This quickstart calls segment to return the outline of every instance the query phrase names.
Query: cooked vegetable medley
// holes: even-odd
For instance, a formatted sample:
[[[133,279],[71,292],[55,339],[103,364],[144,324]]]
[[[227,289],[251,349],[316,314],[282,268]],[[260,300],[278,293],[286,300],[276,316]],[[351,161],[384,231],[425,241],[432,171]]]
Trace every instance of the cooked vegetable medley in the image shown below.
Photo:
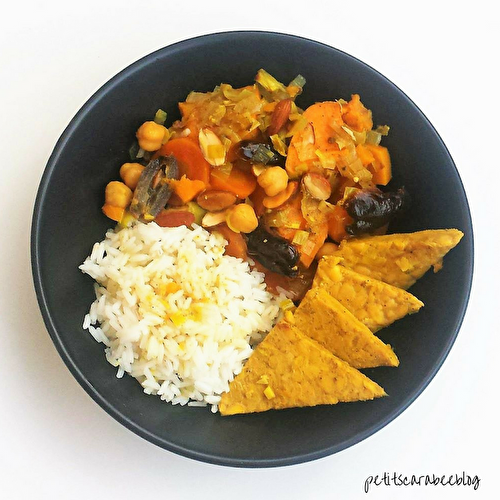
[[[166,127],[166,113],[160,109],[152,120],[144,122],[136,132],[137,143],[130,149],[131,161],[120,168],[121,181],[111,181],[106,188],[103,213],[125,227],[135,220],[171,227],[196,223],[210,230],[221,231],[229,243],[225,253],[245,259],[250,255],[267,277],[269,288],[280,286],[293,298],[300,298],[312,281],[312,273],[307,273],[316,258],[332,253],[342,240],[355,235],[384,233],[391,218],[406,207],[408,197],[403,188],[393,193],[384,188],[391,179],[391,163],[388,149],[379,143],[389,130],[387,126],[374,126],[371,111],[364,106],[356,93],[346,100],[318,102],[302,110],[296,103],[306,81],[300,74],[286,86],[261,68],[252,84],[239,89],[225,83],[206,93],[193,91],[179,105],[181,119]]]
[[[407,289],[430,269],[440,270],[443,257],[458,244],[464,233],[456,229],[430,230],[404,234],[385,235],[390,221],[408,208],[409,195],[403,187],[388,188],[392,175],[390,155],[386,147],[380,144],[390,127],[374,125],[371,112],[354,93],[349,100],[317,102],[302,110],[296,103],[306,80],[299,74],[286,86],[261,68],[253,84],[239,89],[223,83],[209,93],[191,92],[179,106],[181,118],[166,128],[166,113],[160,109],[136,131],[137,142],[130,148],[130,160],[118,170],[122,181],[113,180],[106,186],[103,212],[124,230],[110,233],[85,262],[82,270],[104,283],[121,275],[107,270],[103,255],[111,242],[110,256],[134,247],[137,238],[146,241],[150,232],[152,245],[124,260],[145,273],[170,266],[174,279],[158,286],[156,275],[144,291],[146,278],[138,279],[140,293],[133,298],[127,288],[116,295],[125,300],[129,319],[141,321],[136,302],[145,307],[147,323],[164,329],[130,338],[145,326],[108,326],[102,294],[113,295],[118,285],[98,288],[98,300],[92,305],[86,324],[95,337],[107,342],[110,362],[137,377],[146,390],[176,404],[211,405],[223,415],[380,398],[386,391],[357,369],[399,365],[398,356],[374,333],[424,306]],[[234,357],[225,319],[217,331],[209,321],[189,324],[212,295],[226,297],[229,291],[239,297],[248,273],[248,293],[255,293],[262,311],[253,304],[238,317],[236,298],[224,314],[235,321],[232,330],[259,323],[256,332],[244,332],[244,349],[234,363],[203,359],[207,352]],[[206,279],[206,297],[197,297],[200,286],[194,260],[210,275],[216,259],[222,267],[214,282]],[[218,250],[206,257],[200,247],[196,258],[182,254],[195,240],[202,246],[203,237]],[[232,265],[247,266],[232,287]],[[185,245],[170,237],[169,232],[184,231]],[[178,258],[155,263],[169,251],[179,251]],[[159,257],[151,255],[164,238]],[[121,246],[119,232],[131,237]],[[104,325],[102,331],[91,326],[99,321]],[[221,341],[216,350],[211,340]],[[224,246],[216,246],[222,235]],[[136,351],[125,355],[126,347]]]

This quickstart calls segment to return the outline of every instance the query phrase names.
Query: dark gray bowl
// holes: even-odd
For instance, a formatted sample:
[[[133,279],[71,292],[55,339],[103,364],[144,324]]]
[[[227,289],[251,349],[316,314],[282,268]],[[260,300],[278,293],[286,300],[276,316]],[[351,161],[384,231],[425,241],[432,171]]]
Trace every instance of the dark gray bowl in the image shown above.
[[[168,46],[136,62],[106,83],[81,109],[60,137],[43,175],[35,205],[32,229],[32,265],[37,295],[46,326],[62,358],[79,383],[101,407],[129,429],[160,447],[198,460],[231,466],[252,467],[282,466],[316,459],[349,447],[377,431],[401,413],[419,395],[440,368],[457,335],[466,307],[471,285],[473,262],[473,236],[467,200],[457,169],[437,132],[413,102],[385,77],[358,60],[329,46],[294,36],[263,32],[230,32],[199,37]],[[128,150],[138,126],[160,107],[167,111],[170,120],[178,116],[177,105],[192,90],[207,91],[223,81],[239,87],[249,83],[261,66],[285,83],[300,73],[308,80],[299,102],[302,108],[316,101],[350,97],[352,93],[360,93],[363,103],[372,110],[377,124],[389,124],[392,130],[385,142],[393,157],[395,187],[404,184],[414,199],[411,211],[393,230],[408,231],[435,228],[459,228],[466,236],[446,258],[443,270],[437,274],[429,273],[411,289],[426,304],[419,314],[404,318],[382,332],[383,339],[394,346],[401,362],[399,369],[383,368],[366,370],[367,374],[384,387],[390,396],[373,402],[343,404],[224,418],[205,409],[172,406],[143,393],[139,384],[129,376],[118,381],[113,367],[106,362],[102,347],[82,330],[82,320],[94,298],[92,280],[77,268],[111,224],[100,212],[106,182],[117,177],[119,165],[128,159]]]

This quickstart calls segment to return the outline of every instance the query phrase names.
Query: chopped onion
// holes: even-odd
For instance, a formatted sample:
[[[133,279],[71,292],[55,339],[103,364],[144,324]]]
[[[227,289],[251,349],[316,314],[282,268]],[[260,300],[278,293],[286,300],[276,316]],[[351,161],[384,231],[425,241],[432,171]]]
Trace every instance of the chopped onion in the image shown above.
[[[162,109],[158,109],[155,115],[154,120],[157,124],[163,125],[165,122],[167,117],[167,113],[163,110]]]
[[[321,167],[328,170],[334,170],[336,167],[336,161],[334,157],[326,155],[319,149],[318,148],[315,152],[316,156],[319,158]]]
[[[284,299],[279,305],[282,311],[293,310],[295,307],[295,305],[291,299]]]
[[[222,174],[222,176],[227,177],[230,175],[233,167],[232,163],[228,162],[225,163],[217,166],[214,170],[216,170]]]
[[[312,229],[319,224],[325,223],[327,219],[325,213],[319,209],[319,200],[317,200],[308,195],[304,194],[301,201],[301,211],[304,218]]]
[[[362,191],[358,188],[352,187],[347,187],[344,189],[343,200],[344,201],[350,197],[352,195],[354,195],[360,191]]]
[[[289,86],[294,86],[298,87],[303,88],[306,82],[306,80],[302,75],[298,74],[290,83]]]
[[[266,71],[264,69],[260,69],[257,74],[256,78],[255,78],[258,83],[263,87],[270,92],[280,91],[285,91],[285,86]]]
[[[291,122],[291,126],[286,134],[286,138],[291,137],[295,134],[303,130],[308,124],[307,120],[302,114],[298,113],[291,113],[289,117],[289,121]]]
[[[380,144],[381,138],[381,134],[380,134],[373,130],[372,130],[367,133],[366,140],[365,142],[368,144],[376,145]]]
[[[305,244],[301,247],[301,252],[306,255],[309,256],[311,256],[312,252],[313,252],[315,247],[315,243],[312,241],[308,239]]]
[[[389,132],[390,128],[389,126],[385,125],[381,126],[377,126],[376,130],[375,131],[383,136],[387,136]]]
[[[205,93],[193,91],[188,94],[188,95],[186,99],[186,102],[192,102],[194,103],[206,100],[206,93]]]
[[[209,117],[209,121],[214,124],[219,125],[221,120],[225,116],[226,112],[226,106],[222,105],[217,106],[213,112],[214,113],[211,113]]]
[[[327,213],[332,212],[335,206],[336,205],[334,205],[330,203],[325,200],[320,200],[319,204],[318,205],[318,209],[323,213]]]
[[[300,221],[290,221],[287,212],[282,210],[280,211],[273,211],[266,215],[266,222],[269,227],[277,227],[277,228],[281,227],[291,229],[300,229]]]
[[[139,146],[137,141],[135,141],[129,149],[129,155],[131,160],[135,160],[137,158],[137,154],[139,150]]]
[[[238,102],[250,96],[255,95],[252,91],[246,88],[240,89],[234,89],[231,85],[227,84],[223,84],[219,87],[225,97],[231,101]]]
[[[263,143],[257,144],[252,144],[247,147],[243,148],[245,157],[248,157],[252,162],[256,163],[260,163],[265,165],[276,157],[275,153],[270,149],[270,147]]]
[[[348,127],[344,125],[344,126],[340,127],[354,140],[352,141],[356,141],[356,138],[352,130]]]
[[[264,98],[270,101],[283,99],[290,98],[285,86],[271,75],[261,68],[256,75],[255,79],[259,87]]]
[[[278,134],[273,134],[275,135],[270,136],[274,149],[281,155],[285,157],[287,156],[287,147],[285,143]]]
[[[281,211],[277,211],[279,212],[274,212],[267,217],[266,220],[267,224],[271,227],[283,227],[285,223],[284,219],[283,218],[285,214]]]
[[[356,144],[364,144],[366,140],[367,135],[366,131],[358,132],[346,126],[342,126],[341,128],[349,135]]]
[[[299,230],[295,233],[292,243],[301,246],[305,244],[309,237],[309,233],[307,231]]]
[[[383,126],[379,126],[374,130],[368,131],[366,138],[366,143],[371,144],[377,145],[380,144],[381,138],[383,136],[387,136],[390,130],[389,126],[385,125]]]
[[[305,78],[301,75],[299,74],[291,81],[287,87],[287,90],[290,96],[290,97],[294,98],[301,94],[304,86],[306,82]]]

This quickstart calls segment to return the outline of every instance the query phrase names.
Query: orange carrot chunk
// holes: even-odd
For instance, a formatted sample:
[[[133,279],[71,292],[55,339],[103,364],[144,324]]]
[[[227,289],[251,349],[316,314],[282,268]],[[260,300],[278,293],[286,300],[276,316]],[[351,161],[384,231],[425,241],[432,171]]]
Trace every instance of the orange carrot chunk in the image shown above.
[[[178,180],[172,180],[171,185],[173,189],[175,194],[179,197],[183,204],[185,204],[192,200],[202,192],[206,189],[206,185],[203,181],[195,179],[194,180],[190,179],[184,175]]]
[[[125,212],[125,208],[121,207],[116,207],[108,204],[104,204],[102,208],[103,213],[109,218],[117,222],[120,222]]]
[[[347,104],[342,106],[342,117],[345,123],[354,130],[358,132],[367,131],[371,130],[373,126],[372,115],[371,111],[366,108],[361,102],[359,94],[353,94],[351,99]]]
[[[328,234],[332,240],[338,243],[347,237],[346,227],[353,222],[353,221],[344,208],[336,204],[332,213],[328,219]]]
[[[228,242],[224,254],[245,260],[246,260],[247,256],[247,247],[246,242],[244,238],[241,233],[237,233],[233,231],[225,224],[221,224],[213,228],[213,231],[219,232]]]
[[[177,160],[179,167],[179,173],[181,177],[184,175],[189,179],[202,181],[208,187],[210,179],[210,165],[205,159],[198,144],[193,139],[187,138],[174,138],[165,143],[155,155],[173,155]]]
[[[377,145],[369,145],[371,152],[375,159],[375,164],[372,172],[373,176],[373,181],[378,185],[387,185],[392,177],[391,162],[389,153],[387,148],[383,146]]]
[[[215,168],[214,167],[210,173],[210,184],[212,188],[231,192],[241,199],[247,198],[255,189],[257,184],[255,176],[250,172],[243,171],[234,166],[228,176],[223,170]]]
[[[257,217],[261,216],[265,213],[266,209],[263,204],[263,201],[266,196],[264,189],[257,184],[255,190],[248,196],[253,205],[255,213],[256,213]]]
[[[387,185],[392,177],[392,172],[390,156],[387,148],[383,146],[372,144],[361,144],[356,147],[356,151],[363,164],[372,174],[372,181],[378,185]]]
[[[321,224],[315,227],[315,232],[311,232],[306,242],[302,246],[298,247],[299,252],[300,256],[300,261],[305,268],[309,268],[319,250],[323,245],[325,241],[328,236],[328,226],[325,222],[325,224]]]

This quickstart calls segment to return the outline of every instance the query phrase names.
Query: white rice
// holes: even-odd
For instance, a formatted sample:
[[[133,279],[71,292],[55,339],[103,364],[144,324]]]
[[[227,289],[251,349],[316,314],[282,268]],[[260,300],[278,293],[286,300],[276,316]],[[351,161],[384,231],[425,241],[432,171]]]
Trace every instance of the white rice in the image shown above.
[[[146,394],[158,395],[162,400],[181,405],[200,406],[210,405],[215,413],[222,393],[228,390],[230,381],[240,372],[245,361],[252,354],[252,347],[272,328],[279,316],[279,304],[285,297],[276,297],[266,291],[263,274],[252,270],[247,262],[223,254],[226,241],[217,233],[212,234],[197,226],[192,230],[185,227],[163,228],[154,223],[144,224],[138,223],[129,228],[107,232],[105,240],[94,244],[90,255],[79,268],[96,280],[95,289],[96,297],[83,321],[83,328],[89,331],[95,340],[105,345],[106,358],[117,370],[118,378],[127,373],[139,380]]]

